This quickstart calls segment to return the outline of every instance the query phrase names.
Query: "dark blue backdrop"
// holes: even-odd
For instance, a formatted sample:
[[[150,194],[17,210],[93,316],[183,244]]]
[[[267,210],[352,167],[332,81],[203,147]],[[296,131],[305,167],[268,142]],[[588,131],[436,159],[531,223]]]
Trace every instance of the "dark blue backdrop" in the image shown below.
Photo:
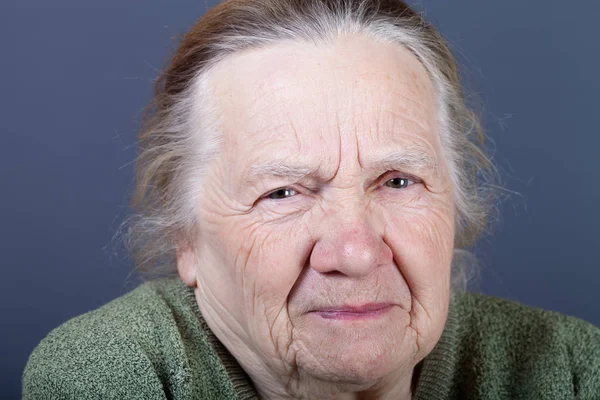
[[[0,289],[2,316],[0,360],[1,398],[19,398],[21,374],[30,351],[50,330],[70,318],[101,305],[131,289],[137,281],[130,276],[131,262],[111,249],[111,237],[127,212],[132,185],[132,162],[135,155],[135,135],[142,109],[150,98],[152,81],[175,45],[174,38],[186,30],[213,2],[129,1],[111,0],[89,3],[78,0],[4,0],[0,5],[0,101],[2,132],[0,150],[0,244],[3,256]],[[519,193],[504,202],[494,236],[485,239],[479,248],[482,260],[480,289],[485,292],[573,315],[600,325],[598,285],[600,281],[600,216],[597,210],[600,198],[599,136],[600,50],[599,3],[589,0],[568,4],[560,0],[464,1],[424,0],[421,6],[452,43],[471,85],[486,105],[484,113],[486,129],[497,145],[495,156],[508,189]]]

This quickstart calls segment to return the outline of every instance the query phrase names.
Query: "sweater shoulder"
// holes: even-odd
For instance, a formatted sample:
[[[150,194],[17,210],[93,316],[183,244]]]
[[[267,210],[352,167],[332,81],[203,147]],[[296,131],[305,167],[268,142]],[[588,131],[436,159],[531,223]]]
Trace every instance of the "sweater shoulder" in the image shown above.
[[[526,305],[515,301],[477,293],[464,293],[454,302],[461,320],[461,325],[467,326],[471,329],[480,330],[488,335],[510,338],[522,337],[526,339],[545,337],[552,341],[566,344],[579,343],[586,338],[591,350],[600,347],[600,328],[582,319],[552,311]]]
[[[54,329],[38,344],[31,354],[23,374],[23,399],[48,398],[49,393],[61,398],[166,398],[163,388],[166,378],[162,366],[161,341],[171,341],[170,347],[177,346],[175,322],[165,294],[176,282],[172,280],[163,280],[155,282],[147,282],[99,308],[73,318]]]
[[[513,301],[475,293],[465,293],[456,299],[454,306],[459,317],[459,356],[463,366],[468,366],[479,375],[478,380],[499,386],[504,384],[515,398],[521,398],[523,393],[539,395],[544,393],[565,394],[567,399],[572,395],[582,398],[592,398],[600,392],[600,329],[584,320],[559,313],[525,305]]]

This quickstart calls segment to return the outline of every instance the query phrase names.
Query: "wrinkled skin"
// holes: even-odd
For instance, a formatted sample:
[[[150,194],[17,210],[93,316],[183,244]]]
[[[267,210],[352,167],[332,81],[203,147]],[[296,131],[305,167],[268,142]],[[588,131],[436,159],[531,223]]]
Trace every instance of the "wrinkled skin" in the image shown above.
[[[327,47],[291,42],[233,55],[217,66],[210,81],[224,119],[222,148],[208,167],[198,205],[199,236],[195,247],[178,250],[178,270],[183,281],[195,288],[196,299],[207,323],[250,376],[263,398],[410,398],[414,367],[438,342],[447,317],[450,269],[454,234],[454,211],[447,167],[440,142],[433,87],[423,66],[409,51],[401,46],[376,42],[364,36],[348,36]],[[311,311],[373,303],[391,304],[388,311],[374,318],[354,320],[333,320]],[[396,154],[396,161],[381,163]],[[397,178],[409,179],[400,186]]]

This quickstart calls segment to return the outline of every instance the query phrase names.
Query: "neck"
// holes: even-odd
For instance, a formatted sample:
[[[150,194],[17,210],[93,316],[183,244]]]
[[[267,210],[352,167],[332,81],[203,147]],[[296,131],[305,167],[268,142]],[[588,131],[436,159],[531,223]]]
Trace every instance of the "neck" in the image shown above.
[[[385,400],[389,399],[410,400],[412,397],[412,389],[410,385],[410,380],[407,384],[399,380],[395,386],[374,390],[369,390],[354,392],[347,392],[338,394],[331,399],[336,400]]]
[[[414,389],[415,378],[418,373],[418,367],[408,371],[397,371],[375,383],[362,385],[352,384],[340,384],[320,381],[313,378],[302,378],[291,380],[276,380],[272,377],[249,374],[262,399],[268,400],[301,398],[306,399],[353,400],[411,400]]]

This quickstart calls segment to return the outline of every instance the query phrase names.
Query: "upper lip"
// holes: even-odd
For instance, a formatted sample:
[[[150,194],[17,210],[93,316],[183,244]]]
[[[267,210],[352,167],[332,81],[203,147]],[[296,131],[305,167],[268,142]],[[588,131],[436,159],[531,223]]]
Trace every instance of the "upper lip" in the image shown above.
[[[327,307],[320,308],[311,310],[311,312],[336,312],[359,313],[364,313],[376,311],[383,309],[391,305],[390,303],[381,302],[379,303],[369,303],[361,305],[350,305]]]

